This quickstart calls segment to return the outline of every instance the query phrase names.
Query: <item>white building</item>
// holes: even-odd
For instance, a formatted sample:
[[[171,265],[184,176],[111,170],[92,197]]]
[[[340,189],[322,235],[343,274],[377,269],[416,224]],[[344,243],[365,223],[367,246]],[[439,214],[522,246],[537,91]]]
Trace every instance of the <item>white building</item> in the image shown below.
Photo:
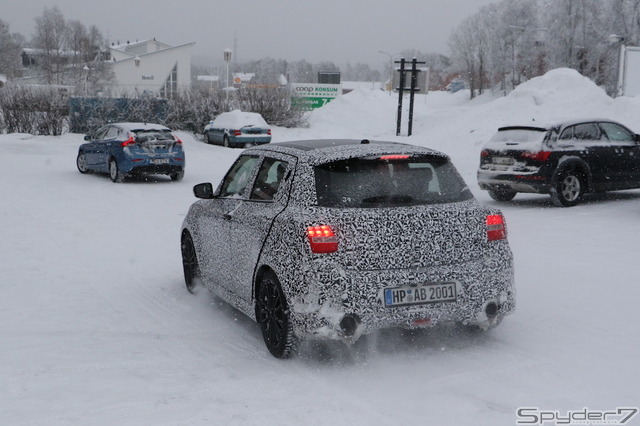
[[[189,89],[191,84],[191,49],[195,42],[173,47],[152,39],[138,42],[110,46],[110,53],[112,60],[112,66],[115,77],[115,82],[112,88],[116,95],[131,95],[148,93],[158,96],[170,98],[174,94],[180,91]]]

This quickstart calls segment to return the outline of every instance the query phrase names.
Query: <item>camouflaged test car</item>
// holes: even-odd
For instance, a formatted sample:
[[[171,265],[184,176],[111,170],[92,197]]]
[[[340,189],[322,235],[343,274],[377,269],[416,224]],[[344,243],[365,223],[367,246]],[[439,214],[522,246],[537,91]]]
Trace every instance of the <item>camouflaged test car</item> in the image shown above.
[[[191,206],[182,226],[181,243],[185,280],[189,292],[202,285],[259,323],[267,348],[276,357],[288,357],[300,338],[310,337],[354,341],[363,335],[385,327],[418,328],[449,322],[487,329],[495,326],[515,308],[512,255],[506,236],[506,224],[500,210],[478,204],[446,155],[426,148],[399,143],[350,140],[313,140],[269,144],[244,150],[216,189],[208,182],[193,187],[198,200]]]

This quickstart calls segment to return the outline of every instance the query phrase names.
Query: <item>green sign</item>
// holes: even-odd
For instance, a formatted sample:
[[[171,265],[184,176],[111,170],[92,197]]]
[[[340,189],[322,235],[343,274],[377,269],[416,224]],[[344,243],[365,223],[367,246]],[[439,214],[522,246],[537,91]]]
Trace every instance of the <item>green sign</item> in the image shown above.
[[[295,83],[290,85],[292,93],[292,106],[307,110],[319,108],[342,94],[342,90],[341,85],[329,84]]]

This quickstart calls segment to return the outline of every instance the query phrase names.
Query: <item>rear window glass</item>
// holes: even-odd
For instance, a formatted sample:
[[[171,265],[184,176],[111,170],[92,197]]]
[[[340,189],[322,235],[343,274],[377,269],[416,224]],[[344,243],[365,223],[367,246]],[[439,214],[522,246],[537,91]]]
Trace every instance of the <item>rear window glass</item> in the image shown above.
[[[149,130],[147,131],[138,131],[134,134],[136,134],[136,140],[143,143],[150,141],[164,141],[168,140],[172,141],[175,140],[174,137],[170,131]]]
[[[420,156],[378,156],[344,160],[315,166],[316,190],[318,205],[326,207],[367,208],[407,206],[456,202],[472,199],[472,195],[463,180],[450,162],[441,158]]]
[[[530,142],[538,142],[543,140],[547,131],[543,129],[509,129],[499,131],[492,137],[491,141],[496,142],[519,142],[523,143]]]

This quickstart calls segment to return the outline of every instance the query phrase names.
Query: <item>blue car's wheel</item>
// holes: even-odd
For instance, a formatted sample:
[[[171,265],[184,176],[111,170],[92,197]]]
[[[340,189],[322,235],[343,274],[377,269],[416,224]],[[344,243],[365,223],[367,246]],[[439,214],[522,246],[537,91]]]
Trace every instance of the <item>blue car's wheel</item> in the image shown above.
[[[120,170],[115,159],[116,158],[111,158],[109,162],[109,175],[112,181],[116,183],[120,183],[124,181],[124,175]]]
[[[77,162],[76,160],[77,167],[80,173],[85,174],[90,172],[91,171],[87,168],[86,159],[84,153],[79,153],[77,157]]]
[[[169,175],[172,181],[179,181],[183,179],[184,175],[184,170],[180,170],[180,171],[172,173]]]
[[[230,146],[229,139],[227,135],[224,135],[223,139],[223,143],[224,147],[228,147],[227,148]]]

